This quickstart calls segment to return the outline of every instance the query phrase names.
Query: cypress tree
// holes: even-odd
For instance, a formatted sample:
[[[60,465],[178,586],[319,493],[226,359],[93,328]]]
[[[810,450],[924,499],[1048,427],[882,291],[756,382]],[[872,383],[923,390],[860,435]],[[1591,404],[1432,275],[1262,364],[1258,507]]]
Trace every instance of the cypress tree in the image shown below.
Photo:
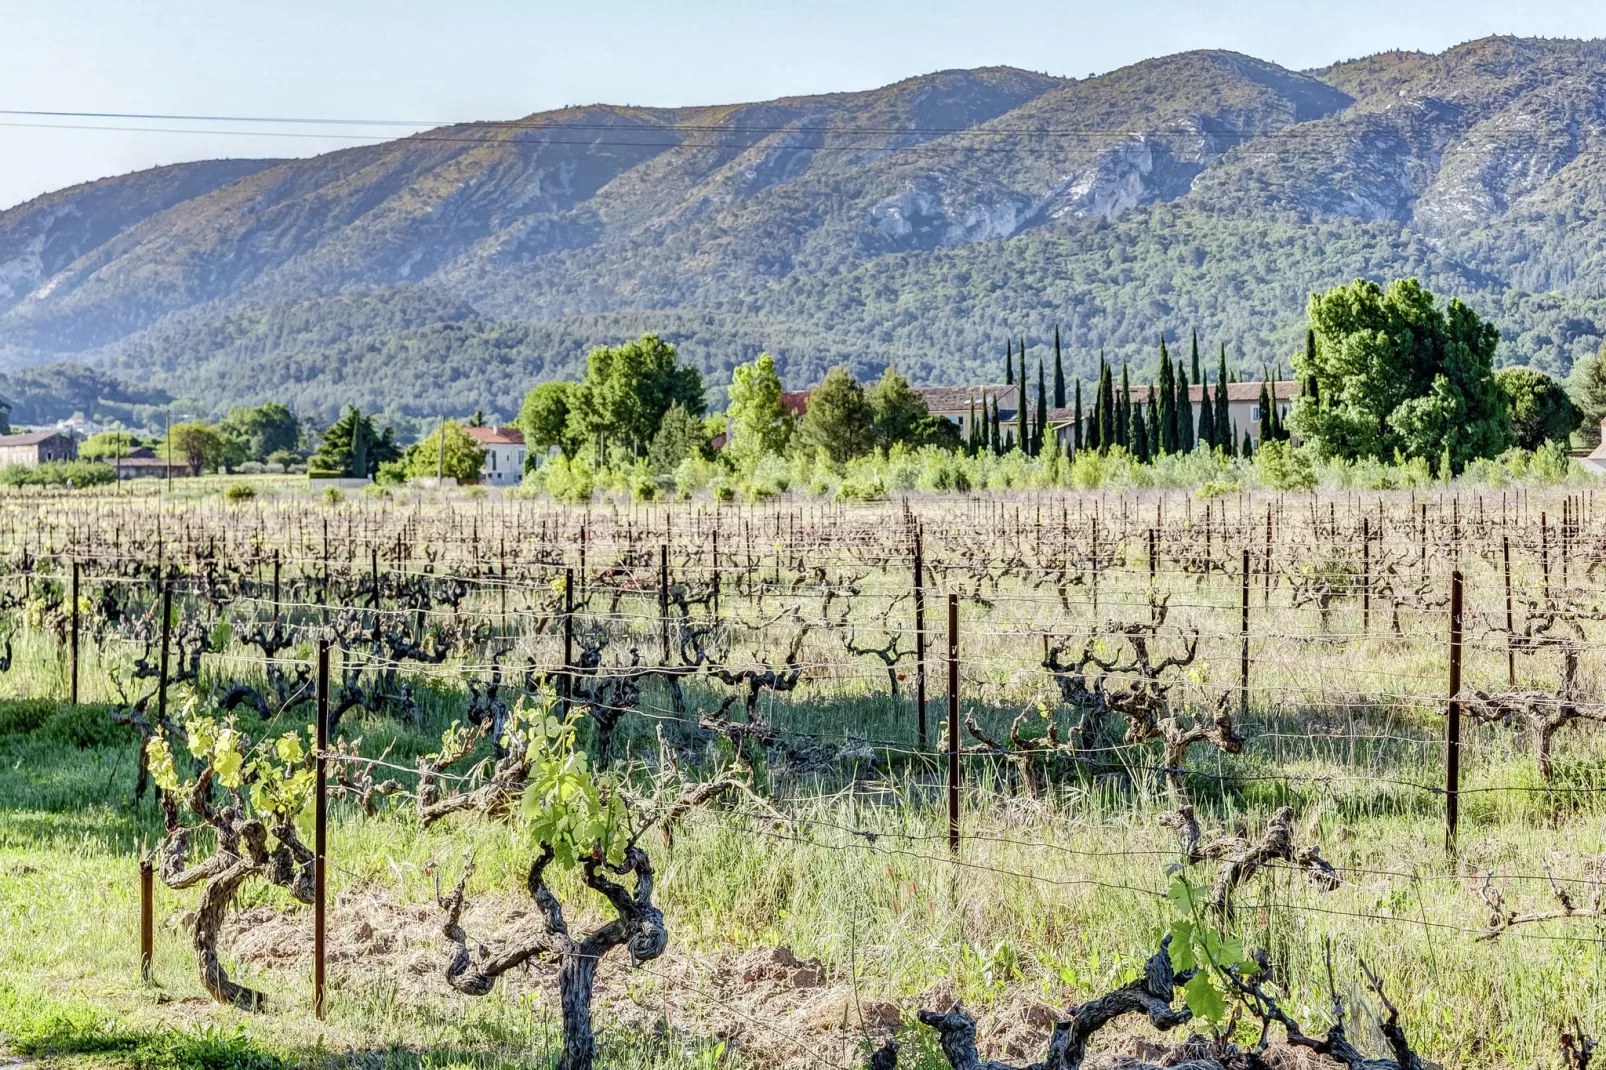
[[[1005,385],[1014,385],[1014,370],[1012,346],[1012,341],[1006,338],[1006,376]]]
[[[1107,450],[1117,443],[1115,420],[1116,414],[1112,371],[1108,364],[1101,361],[1103,365],[1101,374],[1100,395],[1100,448]]]
[[[1146,400],[1147,412],[1146,416],[1147,446],[1149,455],[1152,460],[1158,457],[1161,451],[1161,425],[1159,413],[1158,394],[1154,383],[1151,379]]]
[[[999,410],[998,396],[994,394],[991,405],[992,411],[989,432],[989,449],[995,456],[1001,452],[1002,439],[1001,434],[1001,420]]]
[[[977,425],[975,400],[972,395],[969,400],[969,418],[967,422],[967,434],[966,449],[968,454],[974,456],[977,445]]]
[[[1209,451],[1217,446],[1217,434],[1214,415],[1215,404],[1212,399],[1208,383],[1201,384],[1201,403],[1199,415],[1198,433],[1199,443]]]
[[[1228,382],[1225,347],[1223,342],[1220,349],[1216,396],[1215,425],[1217,429],[1217,438],[1227,453],[1231,453],[1236,441],[1236,429],[1233,425],[1231,435],[1227,434],[1230,421],[1230,401],[1226,387]]]
[[[1252,457],[1254,452],[1253,443],[1251,439],[1250,433],[1246,430],[1243,437],[1242,444],[1242,456],[1247,459]]]
[[[1177,370],[1177,389],[1176,398],[1178,429],[1178,448],[1180,452],[1191,452],[1194,447],[1194,430],[1188,378],[1186,369],[1179,363]]]
[[[1128,433],[1128,440],[1131,444],[1130,448],[1138,461],[1147,463],[1150,459],[1150,452],[1148,448],[1148,435],[1143,414],[1143,405],[1129,405],[1130,415],[1130,425]]]
[[[1047,417],[1047,398],[1044,367],[1041,358],[1038,366],[1037,399],[1037,410],[1033,441],[1033,455],[1040,455],[1046,431]]]
[[[1127,361],[1123,360],[1122,376],[1120,392],[1117,397],[1116,410],[1117,444],[1129,450],[1134,447],[1130,437],[1131,419],[1130,377]]]
[[[1066,396],[1065,383],[1061,357],[1060,334],[1059,329],[1056,325],[1055,332],[1055,346],[1053,386],[1054,392],[1054,407],[1061,409],[1066,406]]]
[[[1027,388],[1028,384],[1024,354],[1024,340],[1022,337],[1018,350],[1019,370],[1017,393],[1017,433],[1015,437],[1023,453],[1029,453],[1031,444],[1029,434],[1029,409]]]
[[[1162,336],[1160,349],[1158,410],[1160,426],[1160,448],[1162,453],[1174,453],[1178,448],[1175,378],[1174,371],[1166,343]]]
[[[1202,382],[1197,330],[1195,328],[1192,333],[1191,371],[1192,375],[1191,381],[1196,384]]]
[[[1275,417],[1271,409],[1271,404],[1264,371],[1258,398],[1259,415],[1258,430],[1259,440],[1263,443],[1275,438]]]
[[[1081,381],[1079,377],[1075,382],[1074,388],[1075,392],[1073,420],[1072,426],[1073,440],[1072,444],[1074,452],[1080,452],[1083,446],[1082,423],[1083,419],[1081,389]]]

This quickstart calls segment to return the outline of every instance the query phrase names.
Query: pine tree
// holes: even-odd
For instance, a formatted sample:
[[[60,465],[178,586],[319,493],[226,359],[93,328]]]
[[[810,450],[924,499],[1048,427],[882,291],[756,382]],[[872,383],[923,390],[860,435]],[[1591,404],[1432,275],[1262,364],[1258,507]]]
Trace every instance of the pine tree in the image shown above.
[[[1033,455],[1040,455],[1043,443],[1047,421],[1047,395],[1045,381],[1045,373],[1043,363],[1040,358],[1037,379],[1037,411],[1033,437]]]
[[[1079,377],[1075,382],[1074,410],[1072,427],[1073,431],[1073,452],[1079,453],[1083,446],[1082,422],[1083,418],[1081,390],[1081,381]]]
[[[1165,341],[1162,336],[1160,350],[1159,379],[1158,386],[1160,393],[1158,405],[1160,428],[1160,447],[1162,453],[1175,453],[1178,447],[1175,377],[1174,370]]]
[[[1177,389],[1176,398],[1178,429],[1178,448],[1180,452],[1191,452],[1194,447],[1194,430],[1188,377],[1186,369],[1179,364],[1177,368]]]
[[[1225,347],[1222,342],[1220,353],[1217,382],[1215,421],[1218,441],[1227,453],[1231,453],[1236,441],[1236,430],[1234,426],[1231,435],[1227,434],[1230,421],[1230,401],[1227,389],[1228,378]]]
[[[1066,405],[1066,397],[1065,382],[1061,357],[1060,334],[1059,329],[1056,325],[1055,332],[1055,350],[1053,388],[1054,408],[1063,409]]]
[[[1005,385],[1014,385],[1014,370],[1012,346],[1012,340],[1006,339],[1006,374]]]

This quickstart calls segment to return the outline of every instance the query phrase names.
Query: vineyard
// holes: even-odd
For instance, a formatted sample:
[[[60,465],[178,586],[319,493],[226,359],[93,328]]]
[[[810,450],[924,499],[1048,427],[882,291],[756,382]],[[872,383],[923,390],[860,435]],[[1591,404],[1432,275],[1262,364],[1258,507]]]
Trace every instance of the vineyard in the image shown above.
[[[1427,494],[1026,494],[878,502],[567,506],[497,498],[167,500],[66,493],[0,502],[0,1052],[133,1066],[591,1067],[1186,1068],[1587,1067],[1606,1012],[1606,530],[1592,493],[1447,488]]]

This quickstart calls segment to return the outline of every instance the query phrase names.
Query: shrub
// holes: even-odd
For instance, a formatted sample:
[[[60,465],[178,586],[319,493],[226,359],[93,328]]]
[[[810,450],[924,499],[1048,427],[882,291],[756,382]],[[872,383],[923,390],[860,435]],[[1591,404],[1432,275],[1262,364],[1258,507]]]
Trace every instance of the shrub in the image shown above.
[[[402,460],[383,461],[378,465],[375,477],[375,485],[396,486],[404,484],[408,478],[406,461]]]
[[[113,483],[116,479],[116,470],[109,464],[86,461],[59,461],[42,463],[36,466],[12,464],[0,469],[0,485],[15,487],[30,486],[52,486],[65,485],[70,482],[74,487],[85,487]]]
[[[258,495],[256,489],[247,483],[234,483],[225,488],[222,493],[225,500],[233,502],[241,502],[253,499]]]
[[[335,505],[342,501],[344,496],[340,488],[334,486],[330,486],[325,488],[322,494],[322,498],[324,502],[330,505]]]
[[[1279,490],[1311,490],[1317,485],[1314,467],[1308,454],[1288,442],[1274,440],[1262,442],[1255,456],[1255,466],[1258,479],[1267,488]]]
[[[269,454],[266,459],[267,464],[270,468],[276,465],[281,471],[286,470],[301,463],[302,457],[293,451],[285,449],[280,449]]]

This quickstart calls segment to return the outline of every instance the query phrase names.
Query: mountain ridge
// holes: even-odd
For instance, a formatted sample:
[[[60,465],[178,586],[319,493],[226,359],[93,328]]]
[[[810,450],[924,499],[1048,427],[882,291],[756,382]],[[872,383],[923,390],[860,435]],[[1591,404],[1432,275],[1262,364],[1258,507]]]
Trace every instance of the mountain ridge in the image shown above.
[[[672,109],[589,104],[498,123],[466,123],[296,161],[202,161],[71,187],[0,213],[0,363],[12,367],[80,360],[211,405],[260,400],[272,389],[321,417],[347,398],[418,417],[474,406],[511,416],[508,391],[578,368],[586,348],[657,326],[719,386],[733,364],[769,348],[791,385],[805,386],[838,361],[867,376],[894,362],[920,381],[942,383],[987,376],[1001,358],[1001,338],[1025,333],[1035,360],[1062,326],[1072,374],[1088,374],[1099,350],[1147,368],[1160,335],[1176,340],[1195,327],[1251,373],[1297,344],[1305,292],[1352,278],[1416,274],[1497,320],[1504,360],[1563,374],[1606,336],[1606,42],[1487,38],[1434,54],[1395,51],[1300,72],[1224,49],[1176,53],[1082,80],[1001,67],[931,72],[876,89]]]

